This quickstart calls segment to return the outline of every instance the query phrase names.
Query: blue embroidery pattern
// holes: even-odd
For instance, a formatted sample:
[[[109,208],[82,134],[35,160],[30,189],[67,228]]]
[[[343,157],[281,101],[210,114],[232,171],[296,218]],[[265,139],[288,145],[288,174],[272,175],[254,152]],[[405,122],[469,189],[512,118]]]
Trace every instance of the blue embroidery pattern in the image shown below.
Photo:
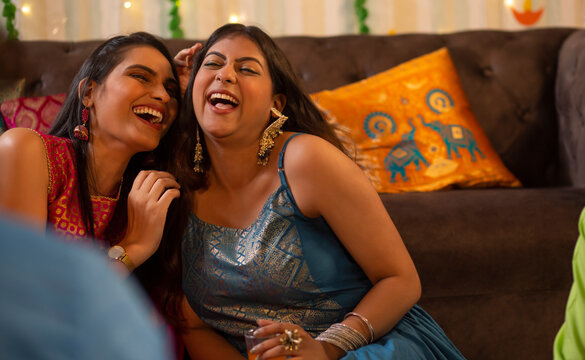
[[[421,170],[420,163],[421,162],[427,166],[429,166],[429,162],[424,157],[421,153],[414,139],[416,128],[411,119],[407,119],[411,129],[410,131],[402,135],[400,142],[392,148],[384,160],[385,169],[391,172],[390,183],[396,183],[396,174],[400,174],[404,182],[409,181],[409,179],[406,175],[405,170],[406,166],[412,163],[416,166],[416,171]]]
[[[365,117],[364,124],[364,129],[368,137],[374,139],[383,137],[389,133],[391,134],[395,133],[396,129],[396,125],[394,120],[391,115],[383,112],[372,112]]]
[[[428,92],[426,99],[427,104],[432,111],[438,114],[444,113],[448,111],[455,106],[454,101],[448,93],[443,90],[439,89],[433,89]]]

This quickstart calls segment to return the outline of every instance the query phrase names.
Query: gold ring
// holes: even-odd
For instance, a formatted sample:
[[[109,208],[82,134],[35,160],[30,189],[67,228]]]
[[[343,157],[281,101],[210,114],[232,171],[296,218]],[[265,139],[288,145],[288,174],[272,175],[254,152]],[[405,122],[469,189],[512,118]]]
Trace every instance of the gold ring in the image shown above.
[[[285,350],[287,350],[291,352],[294,350],[294,351],[298,350],[299,346],[299,345],[302,341],[302,338],[300,337],[297,329],[296,329],[292,331],[290,330],[284,330],[284,334],[280,339],[281,344],[284,346]]]

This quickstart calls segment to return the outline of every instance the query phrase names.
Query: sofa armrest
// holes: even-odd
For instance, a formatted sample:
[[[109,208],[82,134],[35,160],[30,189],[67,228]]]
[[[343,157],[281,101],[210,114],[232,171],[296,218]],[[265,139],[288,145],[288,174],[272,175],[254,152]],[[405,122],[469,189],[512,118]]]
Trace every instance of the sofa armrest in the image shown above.
[[[561,173],[565,178],[561,180],[568,185],[580,187],[585,187],[585,31],[581,30],[570,35],[564,43],[559,54],[558,71],[556,85],[556,104],[559,122],[559,150]]]

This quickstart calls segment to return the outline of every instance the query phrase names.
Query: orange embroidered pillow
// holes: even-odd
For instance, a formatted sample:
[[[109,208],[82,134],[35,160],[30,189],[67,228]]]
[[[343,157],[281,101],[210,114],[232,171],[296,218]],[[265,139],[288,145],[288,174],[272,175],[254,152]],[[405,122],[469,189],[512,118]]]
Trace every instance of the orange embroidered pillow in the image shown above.
[[[312,94],[312,100],[343,126],[349,128],[361,156],[361,166],[368,169],[367,174],[378,192],[429,191],[453,187],[521,186],[520,182],[510,173],[494,150],[471,111],[469,104],[460,85],[457,73],[446,48],[414,59],[364,80],[335,89]]]
[[[33,129],[46,134],[52,123],[55,119],[65,99],[66,93],[39,97],[24,97],[4,102],[0,106],[0,110],[8,128],[21,127],[25,127]]]

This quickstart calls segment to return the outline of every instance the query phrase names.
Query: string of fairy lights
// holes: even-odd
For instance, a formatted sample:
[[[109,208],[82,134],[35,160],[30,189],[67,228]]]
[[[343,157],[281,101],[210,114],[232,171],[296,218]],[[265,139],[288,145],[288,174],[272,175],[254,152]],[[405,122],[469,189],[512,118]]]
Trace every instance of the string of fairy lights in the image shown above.
[[[12,2],[11,0],[1,0],[4,4],[2,14],[6,19],[6,28],[9,40],[17,40],[19,33],[15,26],[15,20],[17,8]],[[170,19],[169,24],[169,28],[172,38],[184,38],[184,33],[180,25],[181,23],[181,19],[179,11],[180,4],[180,0],[169,0],[172,4],[171,10],[169,12]],[[365,22],[368,15],[368,12],[365,6],[366,0],[355,0],[354,5],[355,13],[357,18],[359,33],[364,34],[369,34],[369,29]],[[26,15],[31,13],[31,6],[24,3],[20,10],[22,14]],[[123,7],[127,9],[132,7],[132,1],[123,1]],[[235,15],[230,15],[229,21],[233,23],[236,18]]]
[[[33,10],[31,5],[24,0],[19,8],[10,0],[1,0],[3,4],[2,16],[6,18],[5,24],[8,40],[18,40],[19,33],[15,21],[18,11],[24,16],[30,16]],[[537,9],[533,8],[531,0],[522,0],[522,7],[518,9],[515,7],[520,0],[503,0],[504,6],[510,9],[517,22],[526,26],[530,26],[539,21],[544,11],[544,6]],[[180,8],[181,4],[180,0],[169,0],[172,5],[168,14],[169,18],[168,28],[172,38],[184,38],[184,32],[181,26]],[[367,0],[353,0],[355,16],[357,21],[357,31],[361,34],[370,34],[370,29],[366,23],[369,14],[366,6]],[[125,1],[121,1],[123,8],[130,9],[134,4],[129,0]],[[230,14],[228,21],[233,22],[241,21],[240,17],[235,14]]]

